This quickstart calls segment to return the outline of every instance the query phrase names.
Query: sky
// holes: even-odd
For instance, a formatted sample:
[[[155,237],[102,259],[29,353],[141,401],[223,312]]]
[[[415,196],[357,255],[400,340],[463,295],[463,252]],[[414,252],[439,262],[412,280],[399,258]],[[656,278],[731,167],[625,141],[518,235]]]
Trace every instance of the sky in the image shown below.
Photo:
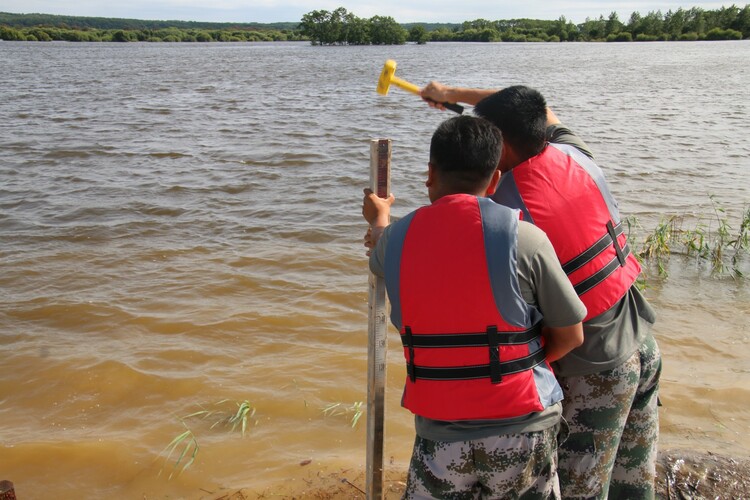
[[[560,1],[540,0],[411,0],[407,2],[400,0],[349,0],[345,2],[338,0],[74,0],[0,0],[0,12],[21,13],[33,13],[149,20],[169,20],[248,23],[299,22],[304,14],[317,10],[333,11],[341,6],[357,17],[366,19],[376,15],[392,17],[399,23],[421,22],[440,23],[459,23],[478,19],[495,20],[519,18],[544,19],[557,19],[561,16],[575,23],[584,22],[587,17],[595,19],[602,15],[606,18],[614,11],[622,22],[627,22],[634,11],[644,15],[661,9],[662,13],[680,8],[689,9],[697,6],[710,11],[733,5],[744,7],[744,2],[688,2],[677,0],[652,0],[640,1],[600,0]]]

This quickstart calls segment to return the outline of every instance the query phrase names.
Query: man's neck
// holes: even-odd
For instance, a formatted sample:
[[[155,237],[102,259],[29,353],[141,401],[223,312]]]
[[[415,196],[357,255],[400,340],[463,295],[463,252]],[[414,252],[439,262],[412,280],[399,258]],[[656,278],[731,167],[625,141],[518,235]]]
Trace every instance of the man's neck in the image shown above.
[[[515,149],[508,148],[500,165],[501,174],[509,171],[543,152],[547,145],[546,143],[538,153],[531,155],[521,153],[517,153]]]

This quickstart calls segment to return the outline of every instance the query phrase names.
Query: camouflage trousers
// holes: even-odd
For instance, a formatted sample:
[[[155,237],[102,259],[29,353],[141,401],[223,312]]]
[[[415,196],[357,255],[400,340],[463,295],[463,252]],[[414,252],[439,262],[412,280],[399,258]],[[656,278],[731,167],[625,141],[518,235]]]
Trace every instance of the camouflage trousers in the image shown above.
[[[570,428],[569,438],[560,446],[558,455],[561,492],[564,499],[653,499],[658,435],[658,416],[657,403],[658,385],[661,369],[661,355],[655,340],[650,334],[636,353],[624,363],[613,369],[590,375],[557,378],[564,392],[563,415]]]
[[[460,442],[439,442],[416,437],[403,499],[529,499],[560,499],[556,454],[558,425],[543,431],[511,434]]]

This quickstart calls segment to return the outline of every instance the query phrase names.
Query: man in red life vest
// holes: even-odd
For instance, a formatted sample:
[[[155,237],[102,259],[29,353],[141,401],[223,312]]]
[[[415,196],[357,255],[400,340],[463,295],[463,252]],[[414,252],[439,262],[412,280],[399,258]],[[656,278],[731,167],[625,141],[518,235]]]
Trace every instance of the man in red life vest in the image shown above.
[[[362,213],[371,226],[365,245],[371,248],[370,269],[384,278],[391,305],[391,320],[400,333],[408,372],[401,404],[415,414],[416,436],[404,498],[560,498],[556,459],[562,392],[548,365],[582,343],[582,320],[587,312],[561,268],[550,242],[541,230],[519,219],[520,212],[500,205],[485,197],[496,187],[502,140],[499,130],[485,119],[463,116],[444,121],[432,136],[426,185],[431,203],[388,225],[392,196],[382,200],[366,188]]]
[[[526,86],[513,86],[500,91],[452,87],[431,81],[421,92],[432,107],[442,107],[435,102],[462,102],[473,105],[475,114],[486,118],[501,129],[504,140],[503,154],[499,163],[501,179],[492,199],[499,203],[523,211],[523,219],[545,230],[563,267],[588,311],[584,323],[584,344],[552,365],[564,393],[563,416],[570,426],[570,436],[559,448],[559,473],[563,498],[653,499],[658,428],[657,394],[661,367],[661,356],[650,329],[656,318],[654,312],[634,284],[641,268],[631,253],[622,230],[616,202],[610,192],[601,169],[594,163],[592,153],[583,141],[562,125],[539,92]]]

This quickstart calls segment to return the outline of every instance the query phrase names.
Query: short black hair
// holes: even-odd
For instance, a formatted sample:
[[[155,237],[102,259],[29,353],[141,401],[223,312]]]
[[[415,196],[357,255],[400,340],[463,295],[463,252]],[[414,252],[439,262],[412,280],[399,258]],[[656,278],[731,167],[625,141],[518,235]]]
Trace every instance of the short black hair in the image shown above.
[[[474,113],[490,121],[501,130],[504,140],[528,156],[534,156],[542,151],[546,142],[547,105],[544,96],[538,91],[529,87],[519,85],[508,87],[487,97],[479,102],[474,108]]]
[[[441,179],[455,192],[470,193],[480,188],[491,179],[493,172],[498,168],[502,145],[502,135],[499,129],[483,118],[461,115],[449,119],[441,123],[433,134],[430,146],[430,163],[441,173]]]

